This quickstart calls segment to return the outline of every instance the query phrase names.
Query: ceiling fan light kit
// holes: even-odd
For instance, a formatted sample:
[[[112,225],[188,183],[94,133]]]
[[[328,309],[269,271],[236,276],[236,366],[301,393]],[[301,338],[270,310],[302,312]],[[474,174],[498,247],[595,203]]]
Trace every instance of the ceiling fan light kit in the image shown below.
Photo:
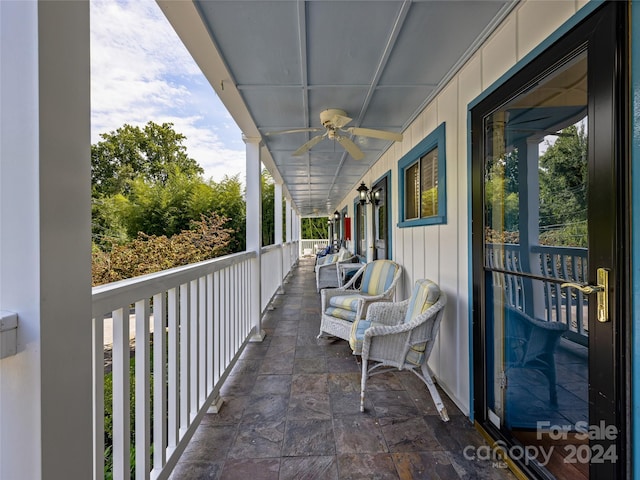
[[[324,110],[320,113],[320,119],[323,126],[325,131],[321,134],[313,137],[307,142],[293,152],[292,156],[301,156],[325,138],[336,141],[356,160],[361,160],[365,155],[359,147],[348,136],[361,136],[397,142],[402,140],[403,137],[401,133],[366,128],[356,127],[342,128],[352,121],[352,118],[348,117],[345,111],[340,109],[332,108]],[[272,135],[279,134],[322,131],[323,128],[315,128],[304,128],[265,133],[267,136]]]

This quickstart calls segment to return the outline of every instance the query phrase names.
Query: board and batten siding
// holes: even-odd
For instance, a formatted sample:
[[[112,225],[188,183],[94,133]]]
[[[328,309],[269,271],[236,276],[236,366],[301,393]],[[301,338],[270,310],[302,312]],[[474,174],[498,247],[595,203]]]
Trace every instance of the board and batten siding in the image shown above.
[[[517,6],[428,104],[405,131],[403,141],[392,145],[389,149],[362,179],[368,187],[391,170],[390,189],[392,209],[392,259],[403,266],[404,274],[396,295],[397,300],[408,298],[413,284],[417,279],[428,278],[438,283],[448,296],[448,302],[438,338],[429,362],[439,384],[467,416],[471,411],[470,349],[470,266],[469,261],[470,241],[470,194],[468,146],[468,105],[489,88],[588,2],[568,0],[545,1],[527,0]],[[401,201],[398,190],[398,161],[443,122],[446,126],[446,224],[398,228],[398,209]],[[354,188],[345,198],[338,211],[347,205],[349,216],[354,217],[353,200],[358,194]],[[347,246],[354,249],[351,241]]]

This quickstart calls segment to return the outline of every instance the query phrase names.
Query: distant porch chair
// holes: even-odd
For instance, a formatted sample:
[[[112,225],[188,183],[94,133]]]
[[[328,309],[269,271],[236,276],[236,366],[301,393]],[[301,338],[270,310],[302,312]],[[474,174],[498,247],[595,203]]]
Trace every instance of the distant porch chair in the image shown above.
[[[335,287],[339,287],[339,265],[346,263],[350,263],[357,260],[357,257],[350,252],[346,248],[342,248],[337,254],[330,254],[319,259],[315,266],[317,291],[320,292],[321,288]]]

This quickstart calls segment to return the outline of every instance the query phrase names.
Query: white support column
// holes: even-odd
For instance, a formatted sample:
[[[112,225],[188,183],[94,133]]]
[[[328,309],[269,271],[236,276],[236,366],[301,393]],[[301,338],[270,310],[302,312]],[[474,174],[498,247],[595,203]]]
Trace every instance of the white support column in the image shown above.
[[[300,215],[295,209],[290,213],[292,213],[293,217],[292,222],[293,224],[291,228],[291,238],[294,242],[297,241],[299,246],[303,244],[300,240]],[[302,255],[302,252],[299,253]]]
[[[286,202],[286,241],[287,243],[291,243],[293,237],[292,236],[292,209],[291,202],[287,197]]]
[[[522,221],[520,225],[520,238],[524,267],[533,274],[542,275],[539,256],[531,251],[532,247],[539,245],[539,204],[540,200],[539,181],[539,143],[541,139],[537,138],[527,140],[526,145],[519,146],[526,154],[519,163],[520,206],[519,219],[527,219],[526,223]],[[537,318],[545,318],[545,297],[543,283],[538,281],[528,281],[531,294],[527,299],[529,303],[527,311]]]
[[[92,370],[90,176],[90,95],[89,1],[68,2],[0,2],[0,189],[0,309],[18,313],[18,354],[0,360],[0,479],[66,479],[92,478]]]
[[[246,150],[246,250],[256,252],[256,257],[252,262],[252,267],[250,308],[251,322],[254,329],[251,341],[262,341],[265,335],[261,325],[261,251],[262,243],[261,238],[262,226],[261,181],[260,138],[244,138]]]
[[[282,183],[275,181],[274,188],[274,244],[279,246],[278,253],[278,266],[279,270],[278,275],[279,283],[279,287],[277,291],[278,294],[284,294],[283,281],[283,234],[282,236],[283,228],[283,224]]]
[[[274,243],[277,245],[281,245],[283,242],[283,213],[282,190],[282,183],[275,182],[274,187],[274,226],[275,224]]]

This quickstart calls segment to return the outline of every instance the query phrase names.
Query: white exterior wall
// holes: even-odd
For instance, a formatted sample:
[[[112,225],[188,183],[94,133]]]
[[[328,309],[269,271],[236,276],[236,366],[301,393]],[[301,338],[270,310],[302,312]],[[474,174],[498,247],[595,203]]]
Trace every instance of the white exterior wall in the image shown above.
[[[409,151],[442,123],[446,123],[446,188],[447,224],[393,229],[392,246],[392,258],[404,267],[405,273],[396,295],[397,300],[407,298],[416,279],[428,278],[438,283],[447,294],[449,301],[436,345],[432,353],[429,363],[440,385],[468,416],[470,409],[471,388],[470,381],[470,334],[469,315],[470,309],[469,220],[470,216],[469,205],[470,197],[468,163],[468,105],[579,10],[588,2],[564,0],[546,1],[530,0],[524,2],[515,9],[428,105],[404,133],[404,141],[393,145],[362,179],[368,187],[391,170],[392,225],[398,225],[398,209],[401,200],[398,196],[398,161]],[[357,194],[355,189],[348,194],[338,210],[348,205],[349,215],[353,216],[353,199]]]

